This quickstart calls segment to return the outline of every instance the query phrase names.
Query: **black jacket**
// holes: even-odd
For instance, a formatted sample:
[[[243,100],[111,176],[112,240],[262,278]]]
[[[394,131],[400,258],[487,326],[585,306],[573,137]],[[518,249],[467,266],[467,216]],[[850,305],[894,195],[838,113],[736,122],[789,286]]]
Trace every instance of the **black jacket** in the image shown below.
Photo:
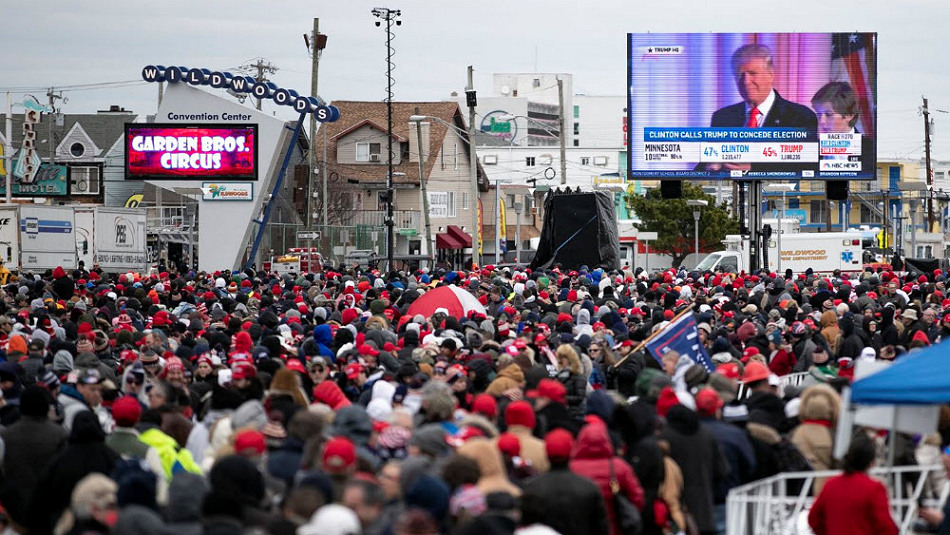
[[[525,486],[522,499],[526,504],[537,499],[537,506],[545,512],[544,523],[559,533],[577,535],[608,534],[607,512],[599,486],[589,479],[575,474],[565,465],[552,465],[550,471],[529,480]]]
[[[625,407],[618,407],[614,414],[615,421],[627,446],[623,456],[631,465],[644,491],[645,504],[642,513],[644,524],[643,535],[659,535],[663,532],[655,523],[653,504],[658,496],[659,488],[665,478],[664,455],[658,444],[656,433],[657,423],[657,416],[654,408],[648,404],[639,400]]]
[[[73,422],[67,447],[51,460],[44,470],[35,487],[28,514],[27,523],[31,533],[49,533],[62,513],[69,505],[72,491],[76,484],[87,475],[95,472],[107,475],[111,473],[120,456],[103,442],[105,437],[98,419],[93,412],[87,410],[77,414]]]
[[[701,426],[697,414],[684,406],[678,405],[670,409],[667,415],[667,425],[660,437],[670,443],[671,456],[682,470],[684,485],[683,497],[688,510],[693,516],[701,532],[713,532],[715,527],[713,516],[714,494],[716,485],[728,475],[730,469],[715,437],[711,432]]]
[[[44,417],[40,418],[24,416],[16,423],[0,432],[6,450],[3,460],[4,486],[16,489],[22,506],[26,506],[44,467],[54,456],[66,446],[67,434],[63,428]],[[11,515],[18,515],[23,509],[6,507]],[[14,519],[23,522],[23,518],[15,517]]]

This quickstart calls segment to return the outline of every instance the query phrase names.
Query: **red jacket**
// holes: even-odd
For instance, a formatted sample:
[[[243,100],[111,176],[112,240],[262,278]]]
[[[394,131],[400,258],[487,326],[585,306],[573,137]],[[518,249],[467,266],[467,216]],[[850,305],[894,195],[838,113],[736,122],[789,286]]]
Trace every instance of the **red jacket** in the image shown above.
[[[863,472],[835,476],[826,482],[809,512],[808,523],[816,535],[832,534],[837,535],[857,534],[865,535],[884,534],[889,535],[896,534],[898,530],[890,514],[887,492],[883,484],[871,478]]]
[[[792,373],[793,368],[796,363],[796,359],[794,353],[786,351],[785,349],[779,349],[772,358],[768,366],[770,371],[780,377]]]
[[[610,462],[623,494],[642,512],[645,502],[643,490],[631,466],[623,459],[615,456],[608,434],[607,427],[601,423],[593,423],[585,426],[579,433],[569,466],[571,471],[595,482],[599,487],[603,496],[608,515],[611,535],[618,535],[618,531],[614,514],[614,499],[610,486]]]

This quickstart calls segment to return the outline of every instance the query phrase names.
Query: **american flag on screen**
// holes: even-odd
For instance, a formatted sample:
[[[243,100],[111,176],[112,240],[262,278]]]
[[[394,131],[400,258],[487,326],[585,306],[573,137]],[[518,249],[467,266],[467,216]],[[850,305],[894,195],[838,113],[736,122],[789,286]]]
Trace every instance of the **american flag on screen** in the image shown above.
[[[859,131],[863,134],[875,137],[875,125],[873,119],[875,106],[874,97],[875,89],[873,85],[876,79],[875,33],[838,33],[833,35],[832,42],[832,75],[833,81],[848,82],[855,92],[861,111],[859,122]]]

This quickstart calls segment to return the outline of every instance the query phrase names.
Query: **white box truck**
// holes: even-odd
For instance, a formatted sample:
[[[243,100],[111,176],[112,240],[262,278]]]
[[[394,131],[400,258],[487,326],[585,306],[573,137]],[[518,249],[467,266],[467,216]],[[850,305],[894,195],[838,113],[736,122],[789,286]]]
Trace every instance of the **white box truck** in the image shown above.
[[[19,228],[21,251],[21,266],[23,270],[41,271],[61,266],[67,270],[76,269],[78,261],[76,247],[74,209],[68,206],[55,206],[23,205],[19,212]]]
[[[148,265],[148,257],[146,245],[146,212],[142,209],[96,207],[94,226],[94,262],[107,272],[146,272]]]
[[[14,205],[2,205],[0,208],[0,263],[11,271],[17,271],[19,268],[19,230],[18,207]]]
[[[778,238],[774,233],[769,240],[768,249],[768,267],[770,271],[784,271],[789,268],[795,273],[802,273],[810,267],[814,272],[828,273],[838,270],[845,272],[859,272],[863,270],[862,255],[863,250],[861,236],[856,233],[821,233],[783,234],[781,239],[782,243],[781,265],[778,264]],[[737,235],[728,235],[723,242],[727,250],[709,254],[695,269],[699,271],[711,271],[722,270],[728,272],[749,271],[750,240]]]

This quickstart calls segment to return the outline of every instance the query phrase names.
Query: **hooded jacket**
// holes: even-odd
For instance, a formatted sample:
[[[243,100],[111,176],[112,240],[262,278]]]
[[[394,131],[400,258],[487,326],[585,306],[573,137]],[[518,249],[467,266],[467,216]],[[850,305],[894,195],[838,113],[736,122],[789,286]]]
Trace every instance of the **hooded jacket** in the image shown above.
[[[486,390],[487,393],[493,396],[501,396],[507,390],[519,387],[526,382],[524,374],[519,366],[515,364],[511,364],[498,372],[495,380],[491,382]]]
[[[31,533],[51,533],[53,525],[70,503],[71,494],[75,485],[87,475],[94,472],[111,474],[120,456],[104,444],[105,435],[95,414],[91,411],[86,410],[78,413],[75,417],[66,447],[47,464],[38,481],[31,500],[26,521]]]
[[[837,323],[837,317],[834,311],[828,310],[821,314],[820,320],[821,334],[828,343],[829,349],[831,355],[837,355],[840,341],[840,330]]]
[[[645,504],[644,492],[631,466],[623,459],[615,456],[605,424],[597,422],[586,425],[579,433],[570,462],[570,469],[575,473],[593,480],[600,489],[605,503],[611,535],[616,535],[620,533],[615,517],[613,493],[611,487],[611,468],[620,488],[620,492],[633,504],[642,511]]]
[[[318,350],[319,355],[327,358],[331,363],[335,363],[336,354],[330,349],[333,341],[333,336],[331,327],[327,324],[322,324],[314,327],[313,332],[313,340]]]
[[[694,516],[697,526],[701,532],[713,532],[715,527],[713,517],[713,499],[716,485],[725,478],[730,469],[716,439],[711,432],[700,425],[698,415],[693,411],[681,405],[676,405],[667,412],[667,425],[660,437],[669,443],[672,458],[682,470],[684,485],[683,497],[689,512]]]
[[[500,452],[492,440],[480,437],[469,440],[457,449],[457,453],[477,461],[481,475],[475,486],[485,495],[496,492],[507,493],[514,497],[519,497],[522,492],[520,488],[512,483],[508,478],[502,457]]]
[[[840,398],[833,388],[824,384],[816,384],[806,389],[802,394],[799,412],[799,417],[802,423],[796,428],[791,437],[791,441],[805,457],[816,471],[834,469],[833,446],[834,430],[837,420],[840,403]],[[819,492],[826,479],[815,479],[815,493]]]
[[[644,491],[645,499],[645,507],[643,513],[645,535],[662,533],[655,525],[653,504],[659,494],[660,487],[666,477],[663,451],[661,450],[656,437],[657,417],[655,410],[644,402],[637,402],[624,407],[619,407],[615,412],[615,419],[627,447],[623,456],[631,465]]]

